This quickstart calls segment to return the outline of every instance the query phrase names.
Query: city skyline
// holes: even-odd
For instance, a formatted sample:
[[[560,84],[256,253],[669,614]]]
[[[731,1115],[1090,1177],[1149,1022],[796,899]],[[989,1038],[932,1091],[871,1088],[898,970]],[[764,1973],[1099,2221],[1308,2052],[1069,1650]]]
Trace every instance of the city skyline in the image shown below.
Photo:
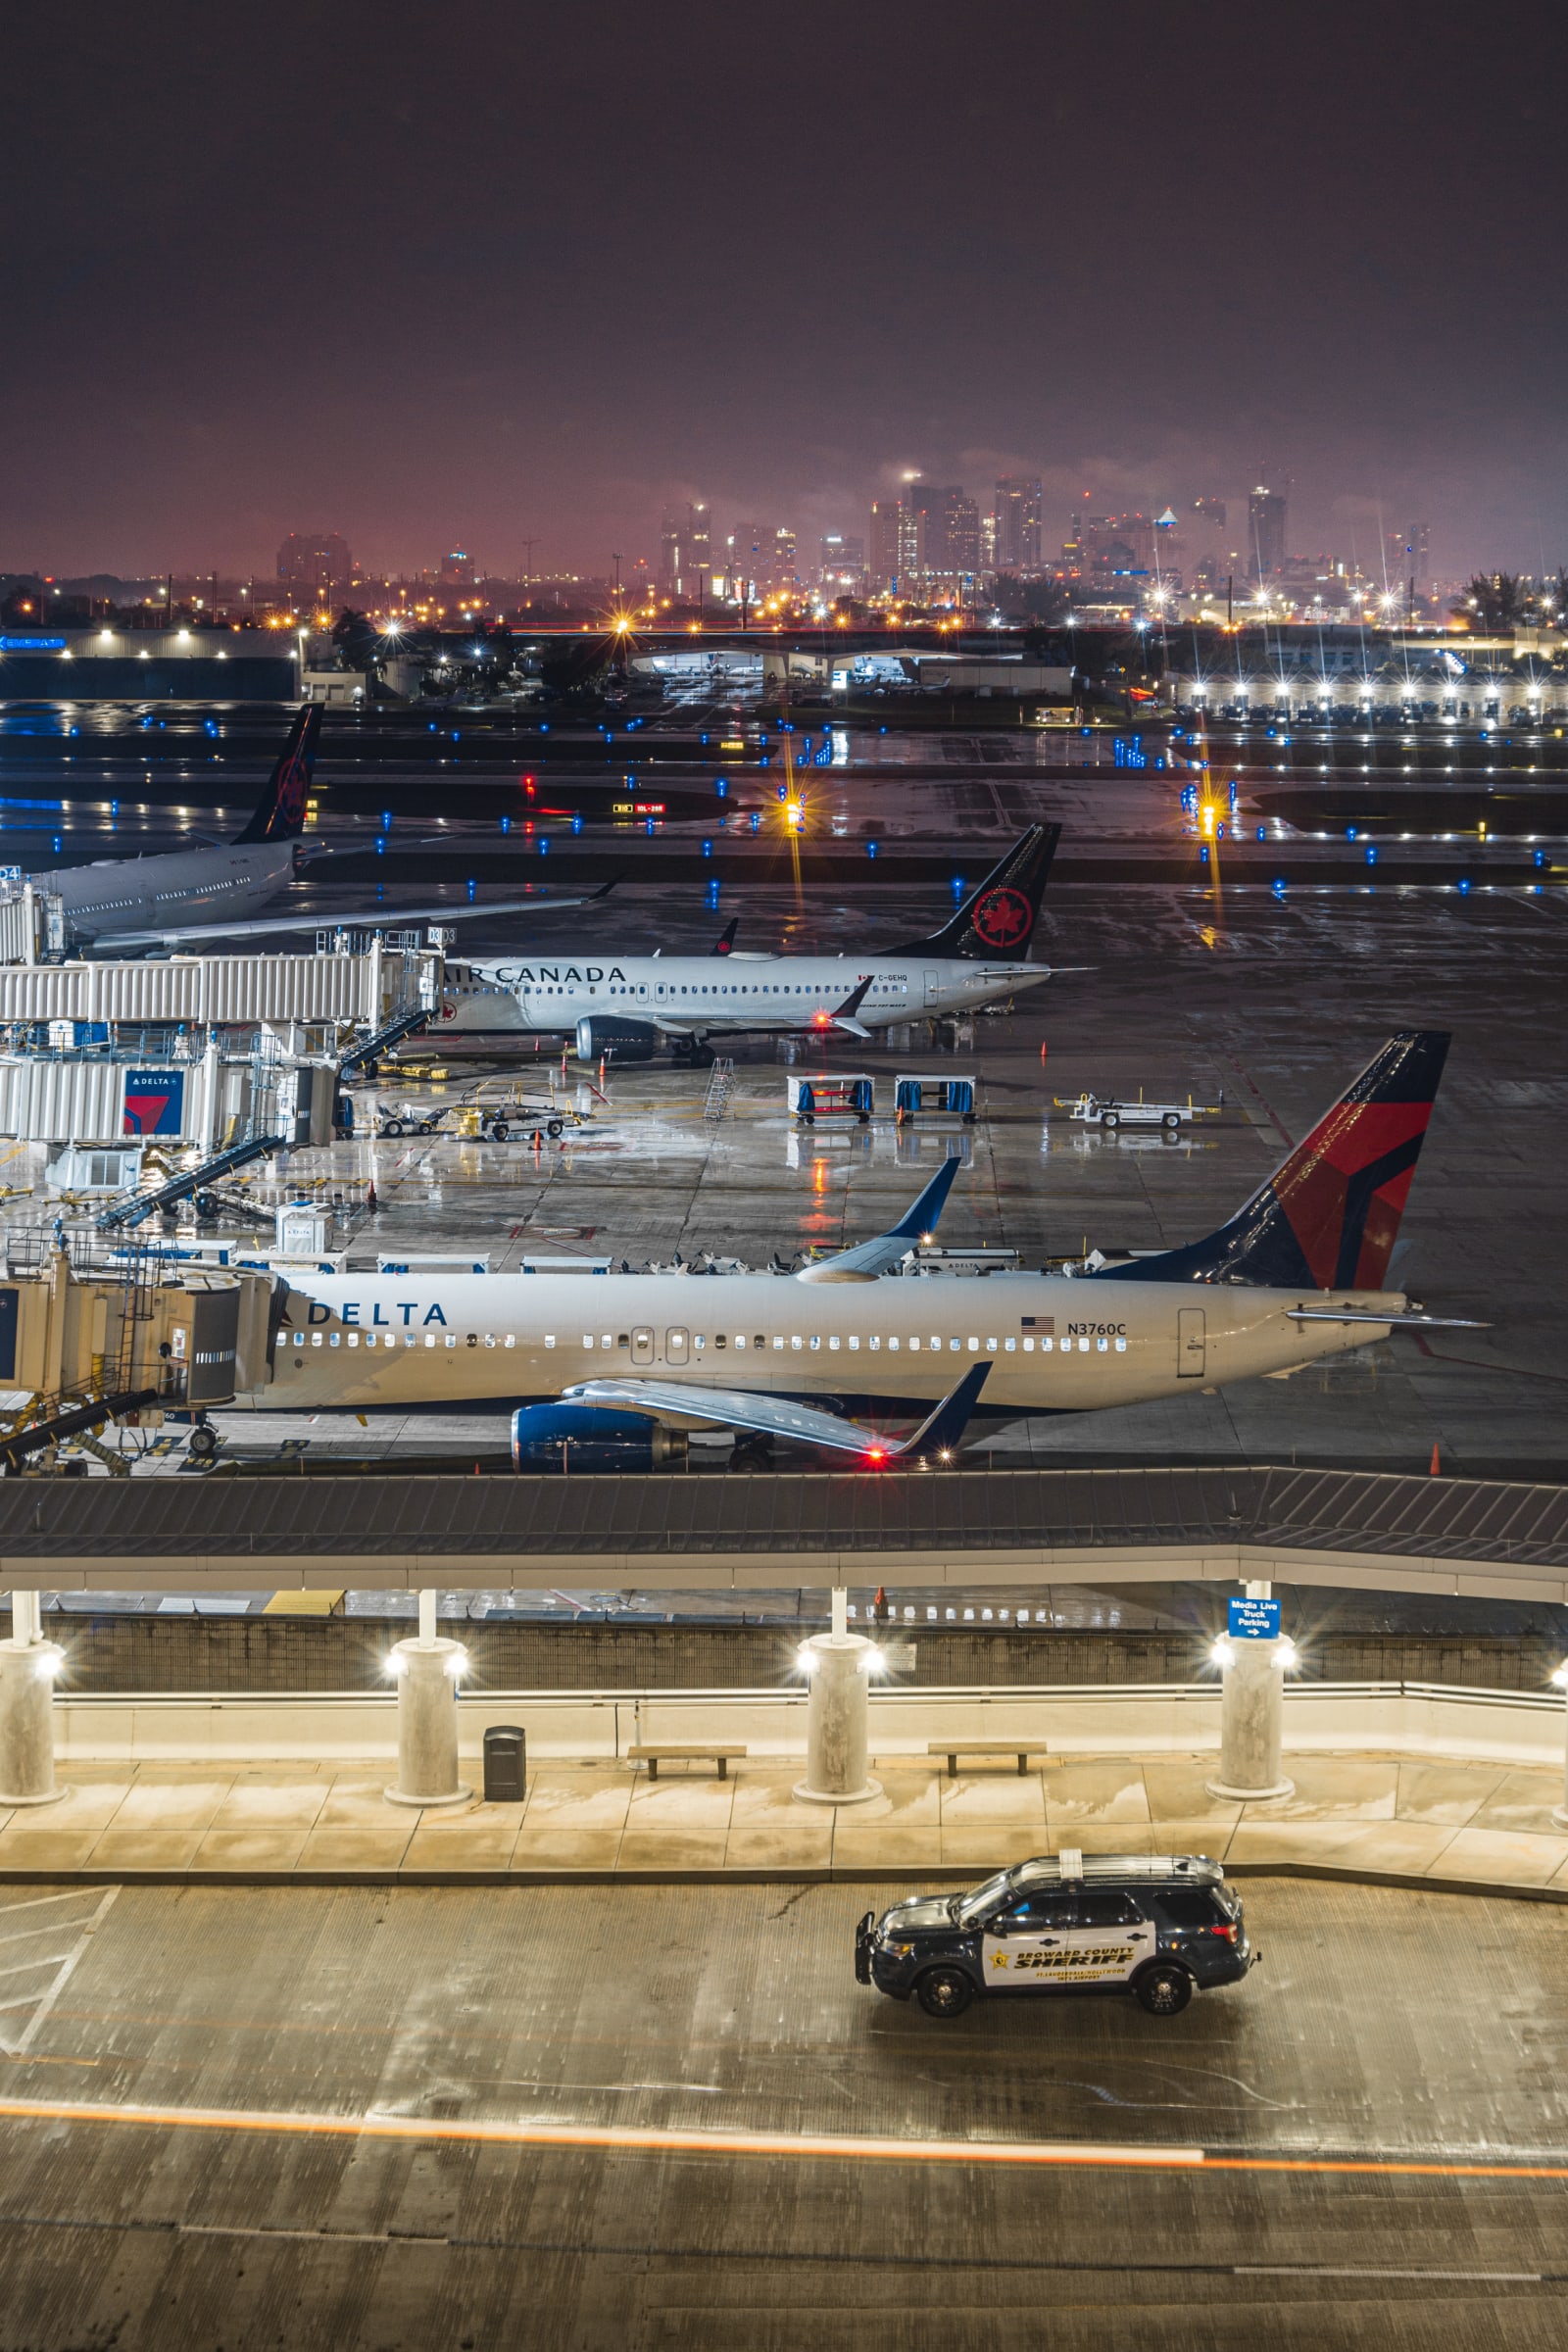
[[[441,546],[472,547],[493,566],[605,571],[614,551],[655,563],[664,509],[702,499],[721,517],[786,519],[803,546],[864,527],[871,503],[908,471],[983,500],[999,478],[1040,478],[1046,515],[1122,511],[1290,476],[1294,543],[1370,561],[1389,535],[1425,516],[1443,570],[1551,568],[1568,541],[1559,384],[1563,329],[1544,292],[1533,231],[1552,214],[1549,91],[1568,45],[1559,14],[1527,4],[1510,21],[1532,74],[1498,105],[1477,109],[1468,60],[1329,5],[1303,46],[1284,23],[1138,12],[1117,37],[1115,103],[1094,99],[1106,64],[1102,21],[1073,10],[1008,27],[1007,76],[1028,98],[1005,137],[979,60],[951,58],[951,22],[923,0],[843,16],[804,0],[787,44],[698,0],[652,21],[611,0],[592,43],[571,21],[478,6],[458,42],[437,22],[410,17],[390,39],[296,8],[221,25],[171,0],[155,55],[128,20],[66,46],[43,19],[14,25],[4,107],[13,184],[33,193],[1,261],[12,362],[1,390],[0,569],[258,569],[289,529],[336,529],[378,570],[414,569]],[[942,155],[941,195],[922,194],[914,158]]]

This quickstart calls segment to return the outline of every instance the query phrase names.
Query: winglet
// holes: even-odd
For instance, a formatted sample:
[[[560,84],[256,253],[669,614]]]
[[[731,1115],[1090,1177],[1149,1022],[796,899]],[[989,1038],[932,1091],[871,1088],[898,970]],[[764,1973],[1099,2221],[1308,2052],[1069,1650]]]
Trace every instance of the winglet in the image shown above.
[[[585,897],[581,903],[587,905],[597,903],[608,898],[623,877],[617,874]]]
[[[903,1218],[889,1230],[889,1236],[907,1239],[913,1242],[929,1237],[935,1230],[962,1161],[958,1153],[952,1153],[945,1159]]]
[[[906,1258],[919,1242],[934,1231],[962,1160],[955,1153],[946,1158],[901,1220],[887,1231],[837,1255],[803,1267],[794,1278],[805,1283],[873,1280]]]
[[[737,915],[731,918],[710,952],[714,956],[725,956],[731,953],[738,930],[740,917]]]
[[[992,1366],[990,1358],[971,1366],[956,1389],[936,1406],[930,1415],[906,1440],[889,1448],[890,1457],[903,1460],[914,1457],[945,1458],[957,1448]]]
[[[829,1017],[834,1021],[854,1021],[858,1012],[861,1004],[872,984],[873,975],[864,975],[858,982],[848,998]]]

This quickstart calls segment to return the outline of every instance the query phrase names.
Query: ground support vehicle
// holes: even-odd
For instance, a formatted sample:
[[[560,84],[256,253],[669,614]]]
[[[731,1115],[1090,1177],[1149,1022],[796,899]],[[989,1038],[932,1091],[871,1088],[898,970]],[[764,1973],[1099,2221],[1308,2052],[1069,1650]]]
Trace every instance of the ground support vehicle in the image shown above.
[[[869,1123],[874,1108],[874,1080],[866,1074],[824,1075],[789,1077],[786,1081],[786,1107],[798,1122],[810,1127],[822,1116],[850,1116],[861,1125]]]
[[[975,1079],[971,1076],[936,1075],[899,1075],[895,1082],[895,1108],[897,1122],[902,1124],[919,1114],[945,1113],[958,1118],[965,1124],[976,1123]]]
[[[1069,1119],[1113,1130],[1121,1126],[1158,1127],[1171,1132],[1178,1131],[1185,1120],[1200,1116],[1219,1107],[1196,1104],[1191,1098],[1184,1103],[1146,1102],[1142,1095],[1135,1101],[1100,1098],[1089,1091],[1070,1101],[1054,1097],[1054,1107],[1067,1111]]]
[[[1003,1872],[966,1894],[913,1897],[862,1918],[856,1933],[856,1971],[858,1981],[902,2000],[913,1996],[928,2016],[956,2018],[978,1997],[1054,1996],[1076,1990],[1130,1991],[1151,2016],[1173,2017],[1186,2007],[1196,1991],[1242,1981],[1260,1956],[1248,1939],[1241,1899],[1224,1882],[1222,1865],[1205,1856],[1087,1856],[1067,1848],[1058,1856],[1027,1861]]]

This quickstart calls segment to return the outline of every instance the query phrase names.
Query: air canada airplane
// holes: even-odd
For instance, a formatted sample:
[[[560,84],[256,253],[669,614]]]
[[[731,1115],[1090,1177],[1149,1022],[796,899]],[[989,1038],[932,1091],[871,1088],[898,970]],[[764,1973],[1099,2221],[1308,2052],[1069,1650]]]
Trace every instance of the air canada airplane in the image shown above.
[[[1025,960],[1061,827],[1054,824],[1030,827],[937,933],[891,950],[845,954],[770,955],[737,951],[732,945],[695,956],[583,956],[477,960],[454,973],[439,1013],[441,1044],[475,1050],[523,1035],[573,1036],[579,1058],[594,1063],[608,1054],[615,1062],[648,1061],[663,1043],[684,1056],[728,1034],[812,1032],[865,1039],[875,1030],[939,1012],[966,1011],[1051,979],[1051,966]]]
[[[242,1401],[265,1411],[513,1405],[514,1459],[521,1470],[643,1470],[683,1455],[691,1429],[732,1430],[742,1440],[737,1459],[757,1461],[776,1440],[875,1466],[949,1460],[977,1411],[992,1424],[1211,1391],[1243,1379],[1287,1373],[1404,1328],[1440,1324],[1384,1282],[1449,1040],[1440,1032],[1396,1035],[1276,1173],[1227,1223],[1199,1243],[1075,1277],[1028,1274],[894,1278],[937,1222],[961,1161],[948,1157],[904,1217],[886,1233],[789,1276],[647,1274],[313,1275],[280,1287],[271,1382]]]
[[[110,955],[146,948],[199,947],[207,942],[347,925],[379,926],[574,906],[590,903],[589,898],[529,898],[326,916],[318,912],[257,916],[257,911],[301,871],[322,845],[301,839],[321,718],[320,706],[305,706],[295,720],[253,815],[234,841],[144,858],[106,860],[27,876],[34,889],[61,898],[69,947]]]

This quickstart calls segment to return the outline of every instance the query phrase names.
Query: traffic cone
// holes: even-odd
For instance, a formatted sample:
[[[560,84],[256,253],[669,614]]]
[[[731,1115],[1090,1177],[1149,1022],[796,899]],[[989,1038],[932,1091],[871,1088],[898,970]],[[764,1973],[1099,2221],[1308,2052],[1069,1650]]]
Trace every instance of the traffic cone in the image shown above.
[[[887,1604],[885,1589],[879,1585],[873,1597],[871,1608],[872,1620],[879,1623],[884,1621],[887,1610]]]
[[[1436,1440],[1433,1446],[1430,1466],[1430,1476],[1437,1477],[1441,1475],[1441,1455],[1440,1443]]]
[[[1047,1041],[1042,1040],[1040,1052],[1040,1058],[1043,1066],[1047,1060],[1048,1051],[1048,1046]]]
[[[379,1203],[373,1180],[368,1184],[365,1204],[368,1213],[378,1213]]]

